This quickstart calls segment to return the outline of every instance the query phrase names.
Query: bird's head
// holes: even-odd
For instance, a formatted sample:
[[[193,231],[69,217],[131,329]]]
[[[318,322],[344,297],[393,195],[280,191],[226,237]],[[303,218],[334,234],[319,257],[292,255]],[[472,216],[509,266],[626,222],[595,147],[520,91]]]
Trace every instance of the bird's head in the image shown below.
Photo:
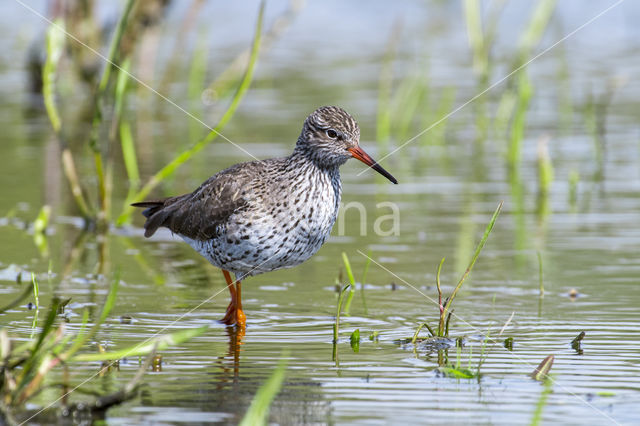
[[[356,158],[369,166],[384,176],[392,182],[397,183],[396,179],[376,162],[359,146],[360,130],[358,124],[352,116],[342,108],[331,106],[325,106],[319,108],[308,116],[304,123],[301,134],[298,140],[296,149],[301,150],[318,164],[325,167],[333,167],[343,165],[349,158]]]

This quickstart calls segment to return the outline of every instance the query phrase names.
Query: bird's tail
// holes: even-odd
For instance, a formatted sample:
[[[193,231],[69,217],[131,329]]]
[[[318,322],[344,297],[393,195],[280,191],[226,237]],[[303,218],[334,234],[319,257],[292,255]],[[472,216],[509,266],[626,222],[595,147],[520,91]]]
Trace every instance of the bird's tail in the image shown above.
[[[152,200],[134,203],[130,204],[135,207],[144,208],[146,209],[141,212],[147,219],[144,225],[145,231],[145,237],[149,237],[153,235],[159,227],[163,225],[169,214],[164,208],[166,205],[167,198],[162,200]]]

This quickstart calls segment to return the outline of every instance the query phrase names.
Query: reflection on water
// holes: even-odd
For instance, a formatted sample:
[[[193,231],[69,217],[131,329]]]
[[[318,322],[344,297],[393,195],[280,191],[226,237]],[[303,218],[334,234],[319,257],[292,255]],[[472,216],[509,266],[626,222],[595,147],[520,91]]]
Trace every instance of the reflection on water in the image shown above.
[[[40,304],[47,304],[53,294],[72,299],[66,310],[69,330],[79,330],[83,308],[96,315],[108,289],[108,277],[119,267],[122,278],[117,304],[96,342],[120,349],[160,333],[210,324],[206,334],[162,352],[162,371],[148,371],[138,398],[107,411],[108,423],[238,423],[256,392],[277,365],[284,347],[290,349],[287,376],[269,416],[274,423],[529,423],[544,387],[528,376],[544,357],[554,354],[552,391],[543,412],[544,423],[637,423],[640,419],[640,285],[640,160],[637,125],[638,84],[631,78],[638,67],[638,6],[628,1],[527,67],[534,91],[528,107],[518,167],[507,166],[509,121],[499,132],[502,86],[487,94],[484,106],[463,108],[448,120],[442,134],[415,141],[381,163],[402,183],[393,187],[354,163],[343,167],[344,203],[358,202],[370,215],[364,236],[355,212],[344,213],[344,235],[335,234],[314,258],[297,268],[257,276],[244,281],[244,308],[250,321],[245,331],[218,325],[228,302],[222,275],[167,231],[150,240],[142,239],[141,220],[103,234],[84,232],[59,165],[60,149],[40,104],[26,95],[24,51],[44,25],[17,5],[3,4],[0,67],[0,185],[0,306],[22,291],[15,278],[28,282],[31,270],[41,276]],[[426,128],[435,120],[448,92],[456,95],[451,110],[477,93],[461,6],[451,2],[413,2],[403,8],[376,1],[369,8],[336,2],[331,9],[308,3],[260,61],[255,83],[224,134],[258,157],[285,155],[293,148],[303,118],[320,104],[341,104],[359,119],[364,147],[377,159],[386,145],[376,145],[380,71],[393,25],[400,25],[393,90],[413,90],[404,78],[409,69],[428,80],[429,111],[388,138],[389,151],[411,138],[409,130]],[[445,294],[449,294],[465,268],[481,233],[500,199],[506,204],[471,276],[456,299],[450,335],[465,338],[459,361],[464,367],[481,365],[478,380],[453,379],[437,373],[438,364],[458,361],[455,348],[404,347],[396,342],[411,337],[419,322],[437,323],[435,273],[441,258],[447,256],[441,277]],[[128,102],[144,180],[172,159],[175,151],[203,135],[179,111],[135,85]],[[249,43],[257,8],[203,3],[199,19],[210,56],[204,81],[211,81]],[[366,311],[358,288],[349,315],[341,318],[339,367],[331,359],[336,277],[341,273],[341,252],[347,252],[358,279],[367,260],[357,250],[367,253],[392,273],[372,264],[366,283]],[[215,171],[248,158],[220,139],[176,173],[176,178],[158,188],[157,196],[188,192]],[[154,57],[160,65],[137,69],[153,87],[164,85],[167,95],[213,124],[224,107],[204,104],[191,96],[181,69],[165,82],[161,72],[169,54],[161,50]],[[81,153],[88,133],[86,110],[91,104],[88,88],[61,83],[67,121],[77,123],[68,130],[68,142]],[[529,2],[507,2],[495,50],[496,69],[507,70]],[[548,46],[595,15],[605,5],[562,1],[541,46]],[[46,232],[53,273],[50,285],[45,275],[50,263],[34,243],[32,223],[43,203],[53,206],[54,220]],[[377,235],[372,231],[379,204],[390,200],[400,208],[400,235]],[[139,366],[135,358],[89,383],[93,392],[113,390],[130,380]],[[31,336],[33,313],[23,305],[0,316],[0,323],[23,342]],[[187,9],[180,3],[168,10],[166,27],[148,35],[170,46]],[[545,196],[539,184],[539,145],[545,143],[555,176]],[[128,190],[124,164],[115,162],[114,209],[118,211]],[[69,382],[76,385],[99,370],[99,363],[85,363],[68,370]],[[89,155],[78,166],[89,192],[96,186]],[[43,405],[60,396],[60,388],[49,388],[32,402]],[[348,337],[357,328],[362,336],[359,353],[352,353]],[[267,22],[288,7],[283,3],[269,2]],[[196,42],[188,39],[181,64],[188,64]],[[545,295],[539,298],[539,251],[542,259]],[[481,337],[496,336],[514,311],[514,317],[495,344]],[[586,334],[577,351],[570,343],[582,330]],[[104,5],[99,13],[107,17],[114,12]],[[50,382],[61,382],[63,373],[56,372]],[[512,349],[505,348],[505,338],[513,338]],[[400,114],[392,126],[405,126]]]

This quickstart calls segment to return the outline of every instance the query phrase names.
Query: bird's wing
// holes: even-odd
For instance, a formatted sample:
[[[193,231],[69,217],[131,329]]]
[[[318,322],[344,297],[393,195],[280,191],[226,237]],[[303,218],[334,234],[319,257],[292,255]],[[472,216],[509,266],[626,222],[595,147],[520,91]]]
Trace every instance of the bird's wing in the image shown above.
[[[206,181],[192,193],[157,201],[150,201],[134,204],[139,207],[148,207],[143,213],[147,218],[145,225],[145,236],[149,237],[160,227],[166,227],[175,233],[196,240],[206,240],[215,237],[220,225],[224,224],[232,213],[246,208],[252,196],[250,191],[251,183],[265,166],[260,162],[253,162],[233,166],[216,174]]]

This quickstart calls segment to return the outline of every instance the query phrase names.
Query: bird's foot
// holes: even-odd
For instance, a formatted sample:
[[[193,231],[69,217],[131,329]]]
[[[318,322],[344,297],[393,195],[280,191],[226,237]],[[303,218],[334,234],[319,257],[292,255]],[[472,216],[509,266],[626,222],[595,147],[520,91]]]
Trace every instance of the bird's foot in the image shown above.
[[[232,304],[230,304],[227,309],[225,316],[219,321],[229,326],[235,325],[239,327],[246,327],[246,316],[242,309]]]

